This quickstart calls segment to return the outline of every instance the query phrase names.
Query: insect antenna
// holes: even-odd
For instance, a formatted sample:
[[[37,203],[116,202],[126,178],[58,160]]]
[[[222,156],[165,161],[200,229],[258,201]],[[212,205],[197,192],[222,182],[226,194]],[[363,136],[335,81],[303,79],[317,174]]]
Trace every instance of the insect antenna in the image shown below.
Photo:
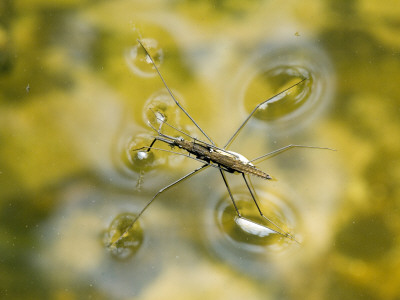
[[[201,128],[190,115],[181,105],[174,96],[160,72],[155,63],[153,59],[147,50],[139,39],[137,41],[141,46],[150,60],[153,66],[154,67],[163,83],[171,97],[179,108],[180,108],[193,123],[210,142],[211,144],[215,145],[215,144],[211,139]]]
[[[158,120],[163,124],[165,124],[171,128],[181,133],[186,136],[195,141],[201,141],[194,137],[187,133],[170,124],[164,119],[162,119],[159,117],[157,115],[151,108],[150,110],[152,111],[156,118]],[[160,132],[161,131],[156,130],[158,133],[162,135]],[[149,123],[149,124],[154,130],[154,127]],[[160,127],[161,129],[161,124]]]

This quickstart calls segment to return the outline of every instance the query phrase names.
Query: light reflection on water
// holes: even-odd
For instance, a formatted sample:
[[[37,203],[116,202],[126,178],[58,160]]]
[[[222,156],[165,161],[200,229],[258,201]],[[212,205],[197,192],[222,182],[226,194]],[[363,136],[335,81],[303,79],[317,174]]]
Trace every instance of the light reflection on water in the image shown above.
[[[249,54],[249,58],[241,66],[233,83],[230,100],[237,101],[242,110],[243,118],[259,103],[273,96],[292,84],[297,82],[304,78],[307,80],[297,88],[290,90],[277,99],[271,99],[270,104],[263,105],[255,115],[255,119],[262,122],[259,126],[268,127],[272,130],[278,131],[282,135],[291,130],[303,127],[319,116],[330,103],[334,92],[335,84],[331,63],[324,50],[311,43],[307,43],[303,40],[299,43],[283,43],[278,41],[262,43]]]

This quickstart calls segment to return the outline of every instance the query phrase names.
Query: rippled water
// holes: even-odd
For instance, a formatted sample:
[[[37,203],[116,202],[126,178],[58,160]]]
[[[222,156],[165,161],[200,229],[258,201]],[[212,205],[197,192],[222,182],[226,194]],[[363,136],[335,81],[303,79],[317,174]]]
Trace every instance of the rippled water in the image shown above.
[[[53,299],[76,298],[116,299],[397,299],[400,295],[398,286],[399,180],[399,153],[397,137],[399,130],[399,47],[396,20],[400,7],[394,3],[387,7],[376,1],[334,4],[329,2],[275,3],[264,1],[241,2],[161,1],[155,3],[135,1],[99,2],[6,1],[0,8],[3,17],[0,27],[0,167],[1,259],[0,296],[6,299]],[[143,42],[176,98],[212,141],[251,160],[291,144],[331,148],[337,150],[296,148],[253,162],[274,179],[269,181],[251,175],[251,183],[260,207],[267,218],[262,218],[241,175],[227,174],[228,184],[243,219],[238,218],[227,189],[218,169],[210,167],[160,194],[131,228],[132,221],[159,191],[201,165],[194,160],[168,151],[180,151],[158,141],[151,151],[147,151],[161,125],[163,134],[209,142],[171,98],[137,39]],[[230,144],[230,139],[256,105],[263,103]]]
[[[261,90],[265,95],[275,95],[291,82],[295,82],[302,78],[307,78],[306,82],[297,89],[288,91],[292,96],[284,95],[275,99],[259,109],[261,110],[254,116],[259,120],[266,121],[261,126],[279,127],[272,129],[281,133],[287,128],[297,128],[311,121],[330,103],[332,91],[335,87],[335,76],[330,62],[323,49],[319,48],[308,41],[284,43],[277,41],[259,45],[249,57],[238,72],[234,83],[235,87],[232,91],[232,95],[244,109],[244,114],[248,113],[259,103]]]

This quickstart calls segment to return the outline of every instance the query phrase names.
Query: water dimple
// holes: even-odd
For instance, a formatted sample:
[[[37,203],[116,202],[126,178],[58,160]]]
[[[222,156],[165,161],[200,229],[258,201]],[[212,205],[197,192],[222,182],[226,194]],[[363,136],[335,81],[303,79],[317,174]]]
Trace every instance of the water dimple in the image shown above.
[[[263,89],[267,91],[265,94],[271,95],[278,94],[266,103],[261,106],[259,110],[253,116],[259,120],[270,122],[282,119],[286,116],[294,113],[304,105],[306,105],[310,95],[310,82],[312,79],[306,70],[302,70],[301,68],[291,68],[277,67],[260,74],[253,79],[246,92],[245,99],[246,110],[250,111],[256,106],[248,100],[257,98],[252,94],[259,89],[253,85],[263,85]],[[301,83],[280,94],[277,93],[300,82]],[[304,78],[311,79],[310,81],[302,81]]]
[[[147,123],[148,122],[159,125],[163,122],[167,122],[171,124],[177,126],[180,122],[180,116],[177,106],[167,91],[163,90],[152,94],[145,103],[143,107],[143,121]],[[177,95],[175,91],[175,97],[180,98],[178,94]],[[178,100],[181,102],[181,99]]]
[[[249,251],[260,252],[265,251],[264,247],[272,246],[274,249],[286,247],[293,242],[289,238],[285,237],[278,233],[280,230],[283,235],[288,231],[287,225],[291,222],[287,217],[291,215],[287,206],[275,196],[271,194],[264,194],[263,200],[259,205],[263,212],[273,223],[272,223],[261,217],[250,195],[246,193],[234,193],[235,202],[243,218],[238,218],[237,214],[232,204],[230,199],[225,196],[221,198],[216,208],[216,213],[215,218],[221,232],[234,244],[240,243],[241,246],[246,245]],[[283,224],[277,228],[274,224]]]
[[[255,119],[271,126],[279,126],[281,130],[285,128],[289,129],[296,128],[300,125],[305,123],[313,117],[317,116],[330,101],[334,84],[330,62],[322,50],[310,44],[305,43],[300,45],[294,44],[277,46],[261,47],[254,52],[244,64],[239,72],[232,91],[247,115],[260,103],[272,97],[272,99],[258,109],[254,115]],[[273,96],[300,82],[302,83],[275,97]]]
[[[179,108],[167,91],[162,90],[152,94],[145,103],[143,107],[143,121],[152,126],[157,130],[161,129],[161,133],[176,137],[181,137],[188,138],[189,136],[196,137],[194,126],[187,117],[184,116],[182,111]],[[173,92],[174,96],[182,106],[186,105],[180,94],[174,91]]]
[[[288,203],[287,199],[277,192],[268,192],[256,187],[260,208],[267,217],[282,229],[279,229],[261,217],[249,193],[245,191],[233,191],[233,196],[243,218],[238,217],[229,195],[225,192],[213,201],[212,208],[206,218],[206,228],[207,238],[210,245],[210,249],[217,257],[244,272],[259,276],[273,276],[273,269],[275,258],[282,255],[286,255],[298,247],[298,243],[289,238],[276,232],[280,230],[283,234],[288,233],[295,236],[296,240],[300,239],[298,232],[298,218],[293,209]]]
[[[103,241],[104,245],[108,247],[111,253],[115,258],[123,260],[129,258],[135,254],[140,248],[143,242],[144,234],[139,222],[140,221],[136,221],[132,227],[132,224],[135,219],[136,215],[129,213],[124,213],[115,217],[115,219],[111,223],[108,229],[104,232]]]
[[[147,127],[147,133],[143,132],[143,129],[139,130],[135,127],[130,130],[125,130],[118,138],[118,159],[115,163],[121,172],[129,176],[134,176],[135,173],[141,173],[146,172],[166,163],[169,159],[170,153],[160,151],[155,148],[163,148],[170,151],[170,147],[165,148],[161,142],[157,142],[151,149],[149,148],[154,140],[154,136],[159,134],[153,130],[161,130],[165,134],[173,136],[179,136],[183,134],[173,128],[163,124],[167,122],[176,128],[190,134],[193,130],[188,126],[182,125],[180,112],[168,93],[164,91],[160,91],[153,94],[148,98],[143,107],[143,111],[142,115],[144,123]],[[175,156],[173,163],[178,163],[180,157]]]
[[[138,44],[133,46],[125,51],[125,59],[127,64],[132,72],[137,75],[143,77],[153,77],[157,75],[153,65],[152,66],[151,60],[145,52],[143,48]],[[145,38],[141,40],[141,41],[146,48],[149,53],[152,57],[157,67],[159,67],[163,61],[163,50],[159,46],[157,40],[149,38]]]
[[[148,147],[152,141],[151,137],[147,134],[137,134],[129,140],[121,151],[121,159],[125,167],[135,172],[143,172],[152,169],[160,163],[160,162],[156,160],[153,151],[148,151]]]

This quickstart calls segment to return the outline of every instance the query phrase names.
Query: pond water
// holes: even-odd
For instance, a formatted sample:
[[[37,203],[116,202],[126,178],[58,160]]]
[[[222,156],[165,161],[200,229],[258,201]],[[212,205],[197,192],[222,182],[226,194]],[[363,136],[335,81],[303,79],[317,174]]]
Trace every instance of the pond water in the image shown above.
[[[284,3],[267,1],[89,1],[5,0],[0,6],[0,199],[1,252],[0,295],[2,299],[384,299],[399,299],[400,231],[400,145],[398,137],[400,130],[400,32],[397,20],[400,6],[396,1],[288,1]],[[151,144],[163,119],[162,132],[177,137],[186,134],[209,143],[208,138],[222,148],[256,106],[269,98],[255,113],[229,145],[229,149],[251,160],[291,144],[334,149],[293,148],[253,162],[274,179],[268,180],[252,176],[249,182],[268,221],[260,217],[242,176],[225,173],[230,189],[244,219],[238,219],[219,169],[210,167],[160,194],[132,227],[123,241],[113,244],[157,192],[200,166],[198,161],[162,150],[179,151],[157,141],[150,152],[136,151]],[[173,101],[137,39],[145,45],[175,97],[207,135],[207,138]],[[280,92],[297,83],[294,87],[275,97]]]

